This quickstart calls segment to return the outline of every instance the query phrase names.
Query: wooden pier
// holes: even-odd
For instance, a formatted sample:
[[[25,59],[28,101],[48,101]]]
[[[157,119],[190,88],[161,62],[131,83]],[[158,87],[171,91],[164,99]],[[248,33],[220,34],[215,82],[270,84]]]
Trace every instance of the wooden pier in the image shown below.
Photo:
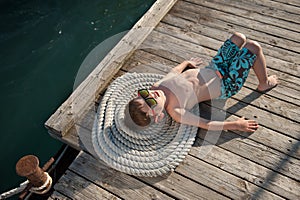
[[[81,151],[65,173],[55,185],[53,194],[48,199],[215,199],[300,199],[300,50],[300,0],[294,0],[173,0],[158,0],[151,8],[103,60],[90,75],[46,122],[46,126],[53,137]],[[241,116],[258,120],[260,127],[254,134],[235,132],[223,132],[215,145],[213,134],[207,136],[205,130],[199,130],[196,141],[188,155],[175,171],[163,177],[149,178],[131,176],[114,170],[106,166],[103,162],[92,157],[91,132],[96,108],[106,88],[113,79],[128,72],[153,73],[165,74],[177,64],[192,57],[202,57],[207,63],[214,56],[224,40],[234,31],[242,32],[250,39],[258,41],[264,49],[270,74],[276,74],[281,82],[276,88],[265,94],[256,92],[257,79],[252,71],[242,91],[228,100],[223,108],[227,113],[227,120],[234,120]],[[204,109],[212,107],[208,101],[199,105]],[[211,149],[206,156],[200,152]]]

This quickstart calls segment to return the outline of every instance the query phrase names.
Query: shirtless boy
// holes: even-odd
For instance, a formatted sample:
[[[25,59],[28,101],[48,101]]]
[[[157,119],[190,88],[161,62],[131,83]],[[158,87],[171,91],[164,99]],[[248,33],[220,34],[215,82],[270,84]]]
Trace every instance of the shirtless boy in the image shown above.
[[[150,90],[144,89],[140,89],[137,97],[129,102],[129,113],[133,122],[142,127],[149,125],[153,117],[155,122],[159,122],[164,116],[164,110],[177,122],[202,128],[212,130],[236,130],[248,132],[254,132],[258,127],[256,120],[247,120],[242,117],[235,121],[211,121],[195,115],[189,111],[195,104],[215,98],[226,99],[237,93],[243,85],[248,75],[250,68],[252,67],[258,79],[258,83],[257,90],[263,92],[269,90],[277,85],[277,78],[275,75],[271,76],[267,76],[266,62],[260,45],[254,41],[247,41],[245,36],[240,33],[234,33],[230,38],[224,42],[218,53],[212,60],[210,65],[200,69],[196,67],[203,62],[198,58],[189,60],[183,62],[171,70],[164,78],[153,85]],[[185,68],[193,68],[188,70]]]

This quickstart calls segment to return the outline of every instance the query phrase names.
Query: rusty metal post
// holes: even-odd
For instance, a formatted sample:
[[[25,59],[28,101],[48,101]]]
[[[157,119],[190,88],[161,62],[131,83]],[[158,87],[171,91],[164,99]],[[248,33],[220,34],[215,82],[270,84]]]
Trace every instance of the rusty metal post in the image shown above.
[[[50,176],[39,167],[39,161],[37,157],[33,155],[28,155],[23,157],[17,162],[16,167],[16,171],[18,175],[22,176],[27,178],[32,185],[33,186],[30,190],[35,193],[39,194],[43,194],[47,192],[48,192],[51,187],[52,183],[52,180]]]

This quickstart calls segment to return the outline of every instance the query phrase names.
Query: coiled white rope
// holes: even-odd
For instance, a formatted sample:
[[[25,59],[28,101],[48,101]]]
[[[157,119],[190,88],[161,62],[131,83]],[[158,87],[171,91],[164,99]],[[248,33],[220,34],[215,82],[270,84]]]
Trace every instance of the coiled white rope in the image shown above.
[[[38,194],[43,194],[49,191],[51,187],[50,187],[52,184],[52,179],[50,175],[47,172],[43,172],[47,175],[47,179],[43,185],[39,187],[33,187],[29,190],[32,192]]]
[[[100,103],[94,123],[92,134],[92,141],[95,152],[98,158],[105,162],[109,166],[117,170],[131,175],[151,177],[160,176],[174,170],[185,157],[188,153],[195,139],[197,131],[197,127],[180,124],[172,120],[170,116],[166,115],[163,121],[159,123],[151,123],[148,128],[144,130],[140,130],[134,127],[130,127],[125,124],[125,117],[126,107],[129,101],[137,95],[137,90],[143,88],[150,88],[156,82],[162,79],[163,75],[146,73],[128,73],[116,79],[107,89]],[[197,104],[192,111],[199,116],[199,109]]]
[[[50,175],[46,172],[45,172],[47,179],[43,185],[39,187],[33,187],[28,191],[38,194],[43,194],[49,191],[51,187],[50,187],[52,184],[52,179]],[[21,183],[19,187],[15,188],[4,193],[0,195],[0,200],[5,199],[11,197],[20,193],[28,186],[29,182],[28,180],[27,180],[22,183]]]
[[[0,195],[0,199],[5,199],[15,195],[21,192],[26,188],[29,183],[29,181],[27,180],[23,182],[23,184],[22,182],[18,188],[15,188]]]

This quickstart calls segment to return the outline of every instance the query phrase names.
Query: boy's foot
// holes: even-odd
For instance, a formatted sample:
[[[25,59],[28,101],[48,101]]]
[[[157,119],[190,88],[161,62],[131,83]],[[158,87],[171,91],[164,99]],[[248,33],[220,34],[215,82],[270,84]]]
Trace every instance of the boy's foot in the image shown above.
[[[277,86],[278,83],[278,79],[276,75],[271,75],[273,76],[269,76],[267,82],[265,83],[259,84],[257,88],[258,91],[261,92],[266,92],[272,89]]]

